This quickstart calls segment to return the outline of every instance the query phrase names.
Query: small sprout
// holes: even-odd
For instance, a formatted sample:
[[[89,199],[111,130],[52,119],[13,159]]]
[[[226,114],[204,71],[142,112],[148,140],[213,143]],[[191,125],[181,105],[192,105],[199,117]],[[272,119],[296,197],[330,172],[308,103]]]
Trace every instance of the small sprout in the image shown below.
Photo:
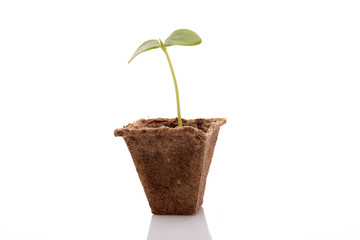
[[[166,39],[164,43],[160,40],[149,40],[140,45],[140,46],[135,52],[128,62],[129,63],[138,55],[149,50],[157,48],[161,48],[165,54],[168,62],[173,79],[176,95],[177,108],[178,124],[179,127],[182,127],[182,122],[181,118],[180,105],[179,93],[176,79],[172,64],[169,57],[166,47],[175,45],[190,46],[197,45],[202,42],[201,38],[194,32],[190,30],[186,29],[180,29],[175,31]]]

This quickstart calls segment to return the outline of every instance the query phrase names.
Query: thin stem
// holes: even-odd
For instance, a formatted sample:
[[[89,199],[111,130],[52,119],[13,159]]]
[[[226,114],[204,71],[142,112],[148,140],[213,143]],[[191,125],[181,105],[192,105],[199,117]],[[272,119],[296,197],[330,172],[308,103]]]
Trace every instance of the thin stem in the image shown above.
[[[170,67],[171,73],[172,75],[175,88],[176,96],[177,108],[178,122],[178,126],[181,127],[182,127],[181,113],[180,110],[180,102],[178,88],[176,79],[174,71],[167,51],[165,45],[164,47],[161,41],[161,47],[165,54]]]

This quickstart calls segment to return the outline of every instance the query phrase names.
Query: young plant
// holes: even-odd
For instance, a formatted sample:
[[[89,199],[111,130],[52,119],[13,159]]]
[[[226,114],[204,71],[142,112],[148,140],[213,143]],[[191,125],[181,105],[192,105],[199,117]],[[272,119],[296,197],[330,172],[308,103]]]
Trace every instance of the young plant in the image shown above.
[[[140,45],[140,46],[135,52],[131,58],[128,63],[129,63],[139,54],[146,51],[157,48],[161,48],[165,54],[168,62],[173,79],[175,89],[177,106],[178,126],[182,128],[182,124],[180,108],[180,101],[178,88],[176,79],[173,67],[168,54],[166,47],[175,45],[190,46],[197,45],[202,42],[201,38],[194,32],[190,30],[186,29],[180,29],[175,31],[166,39],[164,43],[160,40],[149,40]]]

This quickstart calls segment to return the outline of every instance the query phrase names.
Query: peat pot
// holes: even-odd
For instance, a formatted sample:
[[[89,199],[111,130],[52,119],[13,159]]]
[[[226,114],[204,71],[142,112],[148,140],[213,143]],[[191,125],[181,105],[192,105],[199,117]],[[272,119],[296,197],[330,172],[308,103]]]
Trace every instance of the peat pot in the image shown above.
[[[124,138],[131,155],[146,195],[153,214],[162,215],[188,215],[195,214],[202,204],[205,189],[206,181],[216,142],[220,127],[226,123],[226,119],[222,118],[183,120],[183,127],[178,127],[177,118],[170,119],[160,118],[155,119],[141,119],[122,128],[114,131],[115,136],[120,136]]]

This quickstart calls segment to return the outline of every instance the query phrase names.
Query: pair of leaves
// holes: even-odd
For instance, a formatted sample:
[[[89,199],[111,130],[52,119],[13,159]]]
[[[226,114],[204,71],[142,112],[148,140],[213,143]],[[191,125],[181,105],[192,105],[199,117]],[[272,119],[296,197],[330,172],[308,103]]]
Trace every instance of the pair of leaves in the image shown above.
[[[131,58],[128,63],[129,63],[138,55],[143,52],[153,49],[161,47],[173,46],[174,45],[191,46],[199,44],[202,42],[201,38],[194,32],[190,30],[186,29],[180,29],[175,31],[166,39],[164,43],[158,40],[149,40],[140,45],[140,46],[135,52]]]

